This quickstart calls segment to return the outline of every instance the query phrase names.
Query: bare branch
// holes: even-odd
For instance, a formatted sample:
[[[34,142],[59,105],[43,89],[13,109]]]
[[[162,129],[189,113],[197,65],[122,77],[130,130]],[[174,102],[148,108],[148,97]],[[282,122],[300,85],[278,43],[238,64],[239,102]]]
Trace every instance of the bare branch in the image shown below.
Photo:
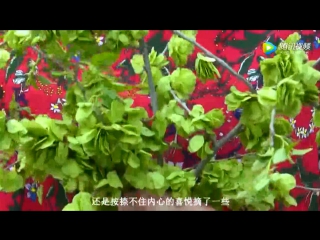
[[[295,188],[304,189],[304,190],[308,190],[316,192],[320,192],[320,188],[312,188],[299,185],[296,185]]]
[[[239,161],[243,161],[243,157],[244,158],[247,156],[253,156],[257,154],[254,153],[248,153],[244,154],[237,154],[233,156],[228,158],[221,159],[217,160],[220,162],[221,161],[235,161],[235,160]],[[212,160],[213,159],[209,160],[212,161]]]
[[[10,170],[10,168],[15,166],[16,164],[20,162],[20,160],[16,160],[14,163],[10,164],[3,169],[8,170]]]
[[[207,54],[207,56],[215,59],[218,63],[229,71],[231,71],[229,72],[238,78],[238,79],[245,83],[248,88],[249,88],[250,92],[254,93],[256,92],[252,85],[248,82],[246,78],[245,78],[239,74],[230,66],[224,61],[220,58],[215,55],[201,45],[193,39],[188,37],[182,33],[178,30],[173,30],[173,33],[177,35],[187,41],[191,43],[203,51],[206,56]]]
[[[145,64],[144,68],[147,74],[148,83],[151,101],[151,105],[153,112],[153,114],[156,114],[158,107],[157,96],[154,83],[153,81],[150,63],[149,59],[149,55],[147,47],[147,45],[142,38],[140,41],[140,44],[143,48],[143,56],[144,64]]]
[[[187,106],[185,102],[184,102],[176,96],[175,92],[171,89],[170,92],[173,97],[177,102],[178,103],[179,103],[184,110],[187,111],[187,112],[189,115],[191,111]]]
[[[165,48],[161,54],[165,55],[166,51],[167,53],[168,47],[168,43]]]
[[[216,140],[216,136],[212,136],[211,139],[213,141],[214,145],[214,155],[213,157],[211,156],[206,159],[202,160],[197,166],[195,170],[195,174],[197,179],[200,175],[203,169],[207,163],[215,159],[215,158],[217,151],[231,139],[237,135],[243,128],[242,124],[238,123],[235,127],[235,128],[230,131],[224,138],[222,138],[218,141]],[[171,88],[170,92],[173,97],[189,115],[191,111],[187,106],[186,103],[185,103],[178,98],[173,90]]]
[[[215,160],[216,153],[217,153],[219,149],[223,146],[230,140],[243,130],[243,127],[241,123],[238,123],[229,133],[219,140],[216,143],[213,150],[214,152],[214,157],[208,157],[208,158],[201,161],[197,166],[194,173],[197,179],[199,177],[207,163],[208,163],[211,161]]]
[[[219,140],[217,142],[216,146],[214,147],[214,151],[216,151],[218,150],[230,140],[233,138],[239,133],[243,130],[243,125],[240,123],[238,123],[231,131],[222,138]]]
[[[140,42],[139,42],[143,49],[142,56],[143,54],[144,66],[144,70],[145,70],[147,74],[148,84],[151,101],[151,105],[154,116],[158,110],[158,103],[157,94],[155,88],[154,82],[153,81],[151,68],[149,59],[149,55],[147,45],[144,40],[145,39],[141,39]],[[158,155],[157,158],[157,162],[161,167],[163,164],[163,157],[160,155]]]
[[[163,68],[166,72],[168,77],[170,74],[170,72],[167,67],[163,67]]]
[[[34,46],[30,47],[39,54],[42,55],[43,58],[48,59],[49,59],[59,67],[62,69],[63,69],[67,68],[63,65],[63,63],[56,59],[54,59],[50,57],[45,53],[36,47]]]
[[[314,69],[320,62],[320,59],[319,57],[313,65]]]

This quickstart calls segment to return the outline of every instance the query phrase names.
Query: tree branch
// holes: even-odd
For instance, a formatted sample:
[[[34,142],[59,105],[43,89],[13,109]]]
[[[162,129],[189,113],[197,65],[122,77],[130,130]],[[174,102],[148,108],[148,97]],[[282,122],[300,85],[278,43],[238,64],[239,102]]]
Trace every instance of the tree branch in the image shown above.
[[[229,160],[233,159],[234,161],[234,159],[241,160],[245,157],[248,156],[254,156],[257,154],[255,153],[248,153],[244,154],[236,154],[233,156],[229,158]],[[225,159],[219,159],[219,161],[223,160],[227,160]]]
[[[3,169],[8,170],[10,170],[10,168],[15,166],[16,164],[20,162],[20,160],[16,160],[14,163],[10,164]]]
[[[216,153],[217,151],[231,139],[237,135],[242,129],[242,126],[239,122],[239,124],[235,126],[235,128],[230,131],[224,138],[222,138],[218,141],[216,140],[216,136],[212,136],[211,139],[213,141],[214,145],[214,155],[213,157],[211,156],[206,159],[201,161],[200,164],[197,165],[195,172],[196,177],[198,178],[200,175],[203,169],[208,162],[215,159]],[[190,114],[191,111],[190,110],[184,102],[179,99],[176,95],[173,90],[170,90],[170,92],[175,100],[176,100],[187,113]]]
[[[238,123],[229,133],[219,140],[216,143],[213,150],[214,152],[214,157],[209,157],[206,159],[201,161],[197,166],[194,173],[197,179],[200,176],[206,164],[215,159],[216,154],[220,148],[226,144],[227,142],[233,138],[244,129],[241,123]]]
[[[222,138],[218,141],[217,141],[215,136],[212,136],[211,139],[213,141],[214,145],[214,156],[212,157],[208,157],[208,158],[201,161],[197,166],[195,170],[196,179],[197,178],[198,178],[207,163],[215,159],[216,152],[231,139],[235,137],[243,128],[242,124],[238,123],[235,127],[235,128],[230,131],[224,138]],[[189,115],[191,111],[187,106],[187,105],[176,96],[175,92],[171,89],[170,92],[173,97],[181,106]]]
[[[36,47],[34,46],[31,47],[31,48],[40,55],[41,55],[44,57],[42,58],[49,59],[59,67],[62,69],[65,69],[65,67],[59,60],[55,59],[54,59],[50,57],[45,53]]]
[[[224,61],[220,58],[215,55],[201,45],[193,39],[188,37],[182,33],[178,30],[173,30],[173,33],[177,35],[187,41],[191,43],[203,51],[206,56],[213,58],[222,66],[228,70],[231,74],[235,76],[240,80],[245,83],[248,88],[249,88],[250,92],[254,93],[256,92],[252,85],[248,82],[246,78],[245,78],[239,74],[230,66]]]
[[[151,68],[149,59],[149,55],[147,45],[144,40],[145,39],[141,39],[139,43],[140,43],[140,46],[142,46],[143,52],[142,52],[144,63],[144,70],[146,71],[147,75],[149,91],[150,96],[151,100],[151,105],[153,113],[153,117],[155,115],[158,110],[158,103],[157,94],[155,88],[154,82],[153,81]],[[162,166],[163,164],[163,157],[160,155],[157,156],[157,161],[158,165]]]
[[[320,188],[312,188],[299,185],[296,185],[295,188],[304,189],[304,190],[308,190],[316,192],[320,192]]]
[[[314,69],[320,62],[320,59],[319,57],[313,65]]]
[[[186,104],[186,103],[181,100],[176,96],[175,92],[171,89],[170,92],[173,97],[177,102],[177,103],[181,105],[182,108],[186,111],[188,112],[186,113],[190,114],[191,111]]]
[[[149,59],[149,55],[147,47],[147,45],[142,38],[140,41],[140,44],[143,48],[143,56],[144,64],[145,64],[144,68],[147,74],[148,83],[151,101],[151,105],[153,112],[153,114],[156,114],[158,107],[157,96],[154,83],[153,81],[150,63]]]
[[[232,69],[232,67],[230,66],[224,61],[215,55],[198,43],[195,40],[188,37],[182,33],[178,30],[173,30],[173,33],[177,35],[187,41],[191,43],[203,51],[206,56],[213,58],[222,66],[226,68],[229,72],[235,76],[240,80],[245,83],[248,88],[249,88],[250,92],[255,93],[256,91],[252,86],[247,80],[247,79],[242,76]],[[218,141],[214,141],[215,143],[214,150],[214,156],[203,160],[198,164],[195,170],[195,174],[196,178],[198,178],[203,170],[206,164],[212,160],[214,160],[216,155],[217,151],[230,140],[243,130],[243,125],[239,122],[230,132]],[[180,100],[180,102],[178,101],[182,106],[185,110],[184,106]],[[175,95],[172,96],[176,99]]]
[[[165,48],[161,54],[165,55],[166,51],[167,53],[168,47],[168,43]]]

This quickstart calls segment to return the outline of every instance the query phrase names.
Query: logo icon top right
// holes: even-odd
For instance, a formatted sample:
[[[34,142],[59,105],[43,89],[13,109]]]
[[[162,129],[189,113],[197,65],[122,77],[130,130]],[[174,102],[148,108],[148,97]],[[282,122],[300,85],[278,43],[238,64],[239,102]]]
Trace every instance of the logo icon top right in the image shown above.
[[[263,48],[263,52],[268,55],[276,51],[277,47],[273,44],[269,42],[264,42],[262,48]]]
[[[313,43],[315,49],[318,49],[320,46],[320,38],[319,37],[315,37],[315,39]]]

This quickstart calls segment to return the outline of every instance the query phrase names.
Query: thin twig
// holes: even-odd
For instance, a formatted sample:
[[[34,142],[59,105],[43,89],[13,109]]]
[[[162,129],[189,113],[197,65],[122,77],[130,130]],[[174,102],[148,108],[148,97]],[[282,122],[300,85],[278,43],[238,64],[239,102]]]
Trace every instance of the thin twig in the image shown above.
[[[270,147],[273,147],[274,145],[274,140],[275,132],[274,125],[276,113],[276,109],[274,107],[271,112],[271,118],[269,127],[270,131]]]
[[[50,57],[45,53],[36,47],[34,46],[30,47],[39,54],[43,56],[44,59],[49,59],[59,67],[62,69],[65,69],[65,65],[64,67],[63,63],[56,59]]]
[[[228,158],[218,159],[215,161],[213,162],[228,161],[236,161],[234,160],[240,161],[238,160],[243,161],[241,160],[247,156],[253,156],[257,154],[253,153],[248,153],[246,154],[238,154]],[[213,159],[209,160],[212,161],[212,160]]]
[[[165,48],[161,54],[165,55],[166,51],[167,53],[168,47],[168,43]]]
[[[188,114],[189,116],[191,111],[188,107],[185,102],[178,98],[174,91],[171,88],[170,92],[173,97],[177,102]],[[212,136],[211,139],[213,142],[215,146],[217,142],[216,137],[217,136]],[[176,133],[174,142],[177,143],[177,133]]]
[[[296,185],[295,188],[297,188],[307,190],[313,191],[320,192],[320,188],[312,188],[299,185]]]
[[[178,139],[178,137],[177,130],[174,136],[174,142],[177,143]]]
[[[319,57],[313,65],[314,69],[320,62],[320,59]]]
[[[153,114],[156,114],[158,107],[157,96],[154,83],[153,81],[150,63],[149,59],[149,55],[147,45],[143,39],[141,39],[140,42],[140,44],[143,48],[143,56],[144,64],[145,64],[144,68],[147,74],[148,83],[151,101],[151,105],[153,112]]]
[[[170,92],[173,97],[177,102],[177,103],[181,105],[182,108],[186,111],[188,112],[186,113],[190,114],[191,111],[188,107],[185,102],[184,102],[176,96],[175,92],[171,89]]]
[[[229,133],[219,140],[216,143],[213,150],[214,152],[214,156],[212,157],[208,157],[208,158],[201,161],[197,166],[194,173],[197,179],[199,177],[207,163],[208,163],[211,161],[215,160],[216,153],[217,153],[220,148],[226,144],[229,140],[233,138],[239,133],[242,131],[243,127],[241,123],[238,123]]]
[[[213,146],[216,146],[217,144],[217,137],[218,136],[214,135],[210,137],[212,138],[211,139],[213,143]]]
[[[3,169],[7,170],[11,170],[9,169],[14,166],[18,163],[20,162],[20,160],[16,160],[14,163],[10,164]]]
[[[215,59],[219,64],[225,68],[232,74],[238,78],[240,80],[245,83],[248,88],[249,88],[250,92],[254,93],[256,92],[252,85],[248,82],[246,78],[245,78],[239,74],[230,66],[224,61],[220,58],[215,55],[201,45],[193,39],[188,37],[178,30],[173,30],[173,33],[177,35],[187,41],[191,43],[203,51],[206,56],[207,54],[207,56]]]
[[[166,72],[168,75],[167,76],[171,75],[170,74],[170,72],[167,67],[163,67],[163,68]]]
[[[216,155],[217,151],[231,139],[237,135],[242,129],[242,124],[238,123],[238,125],[236,125],[234,129],[233,129],[223,138],[222,138],[218,141],[217,142],[216,136],[212,136],[211,139],[213,141],[214,145],[214,155],[213,157],[211,156],[206,159],[202,160],[197,166],[195,170],[195,174],[197,179],[200,175],[203,169],[207,163],[214,160]],[[181,106],[189,115],[191,111],[187,106],[187,105],[177,97],[173,90],[171,88],[170,92],[173,97]]]

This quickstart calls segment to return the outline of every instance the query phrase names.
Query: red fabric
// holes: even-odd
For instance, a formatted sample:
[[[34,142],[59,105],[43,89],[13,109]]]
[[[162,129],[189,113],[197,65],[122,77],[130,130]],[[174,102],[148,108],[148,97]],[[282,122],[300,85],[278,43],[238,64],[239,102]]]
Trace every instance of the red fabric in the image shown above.
[[[262,51],[262,43],[267,40],[277,45],[281,39],[285,39],[291,33],[297,31],[301,34],[304,41],[312,43],[319,34],[313,31],[305,30],[199,30],[197,36],[197,41],[206,48],[227,62],[237,71],[249,79],[254,87],[262,87],[263,80],[259,70],[259,62],[262,57],[267,57]],[[17,101],[23,106],[29,106],[34,114],[47,114],[53,118],[60,118],[59,108],[63,107],[65,91],[64,86],[59,86],[55,83],[44,87],[38,83],[39,89],[37,90],[32,87],[26,88],[23,84],[19,84],[16,76],[17,70],[22,70],[25,74],[28,70],[28,64],[29,59],[36,60],[37,54],[29,48],[21,62],[17,57],[4,71],[0,71],[0,83],[5,91],[2,101],[2,107],[7,108],[14,93]],[[54,211],[61,210],[66,203],[71,200],[72,195],[66,195],[60,183],[49,176],[44,183],[33,183],[32,178],[27,181],[25,189],[12,193],[0,192],[0,210],[20,210],[24,211],[33,210],[47,210]],[[312,126],[312,114],[311,109],[305,107],[297,118],[291,121],[297,130],[292,136],[301,141],[298,147],[303,148],[313,147],[313,151],[304,156],[303,160],[294,165],[286,163],[282,164],[279,170],[296,175],[297,184],[312,187],[319,185],[319,175],[317,147],[315,143],[315,132]],[[228,112],[224,103],[224,99],[230,87],[234,85],[241,90],[246,90],[246,86],[240,81],[230,74],[226,69],[220,68],[221,78],[219,82],[209,80],[205,85],[198,81],[196,90],[188,103],[190,108],[194,104],[202,104],[206,111],[216,108],[223,108],[226,116],[226,123],[216,131],[218,138],[222,137],[237,124],[239,115],[237,112]],[[123,51],[120,58],[114,65],[114,73],[120,77],[123,82],[130,84],[135,84],[139,82],[139,77],[133,73],[130,62],[131,56],[139,50],[135,49],[128,49]],[[200,161],[195,155],[187,152],[188,141],[178,136],[178,143],[184,147],[180,149],[170,149],[166,154],[166,160],[183,168],[190,167]],[[277,210],[293,210],[297,211],[308,210],[318,210],[318,196],[301,189],[295,189],[291,191],[298,201],[298,206],[287,208],[277,204]],[[171,31],[152,30],[145,39],[150,47],[154,47],[156,51],[163,52],[171,35]],[[218,152],[218,158],[225,158],[235,155],[245,153],[238,139],[233,139]],[[146,108],[150,117],[152,113],[148,96],[137,95],[135,90],[122,93],[121,97],[134,97],[134,106],[140,106]],[[41,184],[44,188],[43,205],[39,204],[33,190]],[[310,59],[314,60],[320,57],[320,49],[314,49],[313,44],[308,54]],[[170,126],[165,139],[169,142],[174,139],[175,131],[174,127]],[[54,79],[43,69],[46,64],[42,61],[38,68],[38,74]],[[188,62],[188,67],[193,69],[195,56],[200,49],[195,49]],[[169,69],[171,73],[175,68],[171,62]],[[303,126],[307,131],[300,131]]]

